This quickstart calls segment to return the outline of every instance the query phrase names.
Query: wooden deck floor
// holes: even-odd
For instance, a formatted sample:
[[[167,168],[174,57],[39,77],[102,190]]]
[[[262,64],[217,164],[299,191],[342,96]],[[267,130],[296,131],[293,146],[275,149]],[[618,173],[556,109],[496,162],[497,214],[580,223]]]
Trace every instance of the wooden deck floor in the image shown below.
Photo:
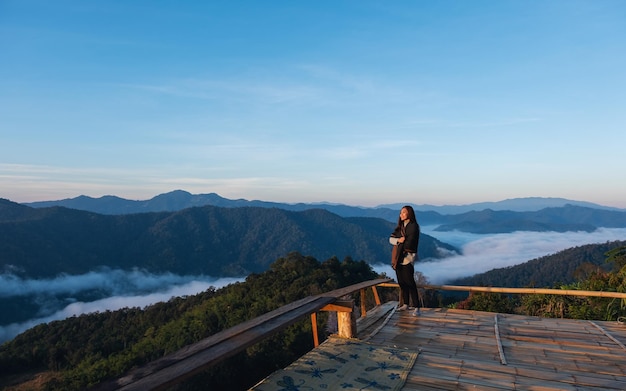
[[[613,322],[552,319],[474,311],[442,309],[423,309],[420,317],[414,317],[408,312],[389,312],[383,324],[371,324],[366,340],[375,344],[421,351],[403,389],[408,390],[626,390],[626,326]]]

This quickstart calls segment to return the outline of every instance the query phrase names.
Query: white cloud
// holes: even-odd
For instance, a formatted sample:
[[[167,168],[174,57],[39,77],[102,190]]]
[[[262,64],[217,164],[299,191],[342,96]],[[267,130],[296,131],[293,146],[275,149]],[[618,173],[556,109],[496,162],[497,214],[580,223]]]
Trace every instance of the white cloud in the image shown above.
[[[76,301],[50,314],[19,323],[14,323],[0,326],[0,343],[13,338],[20,333],[39,324],[88,313],[118,310],[122,308],[145,307],[160,302],[164,302],[174,297],[192,295],[205,291],[211,287],[220,288],[235,282],[242,281],[242,278],[216,278],[204,276],[181,276],[170,274],[156,275],[140,271],[125,272],[120,270],[92,272],[83,275],[63,276],[54,279],[36,280],[25,280],[9,275],[0,275],[0,297],[5,297],[29,295],[43,295],[52,296],[62,294],[75,294],[83,291],[101,289],[112,296],[91,302],[84,302]]]
[[[9,297],[45,294],[49,295],[62,294],[72,294],[87,290],[101,290],[115,296],[129,292],[144,292],[157,291],[165,287],[184,285],[196,280],[208,283],[214,283],[218,279],[205,276],[183,276],[167,273],[156,275],[137,269],[129,272],[117,269],[113,270],[105,270],[95,271],[80,275],[61,275],[55,278],[38,280],[24,279],[11,274],[0,275],[0,297]]]
[[[569,248],[596,243],[604,243],[608,241],[626,240],[626,229],[617,229],[601,228],[591,233],[585,232],[568,232],[564,233],[550,232],[517,232],[505,234],[489,235],[468,234],[460,232],[427,232],[431,235],[444,242],[459,246],[462,250],[462,254],[441,260],[433,261],[424,260],[416,264],[415,269],[425,275],[431,284],[444,284],[450,280],[474,275],[494,269],[517,265],[533,259],[552,254]],[[385,273],[389,276],[395,278],[395,272],[388,266],[376,266],[376,271]]]

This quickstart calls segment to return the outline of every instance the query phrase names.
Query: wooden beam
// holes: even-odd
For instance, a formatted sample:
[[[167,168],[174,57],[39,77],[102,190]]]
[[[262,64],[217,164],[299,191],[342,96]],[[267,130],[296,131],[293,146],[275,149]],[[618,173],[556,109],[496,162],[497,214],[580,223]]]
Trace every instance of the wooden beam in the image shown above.
[[[558,295],[589,297],[596,297],[615,298],[626,299],[626,293],[619,292],[603,291],[574,290],[558,289],[536,288],[517,288],[495,287],[463,286],[439,285],[418,285],[418,288],[430,289],[433,290],[456,291],[479,292],[505,293],[518,294],[535,294]],[[391,288],[399,288],[398,282],[382,282],[376,286]]]
[[[484,287],[468,286],[432,285],[419,286],[426,289],[456,291],[481,292],[507,293],[526,294],[537,294],[560,295],[595,297],[619,298],[626,299],[626,293],[617,292],[599,291],[574,290],[558,289],[525,288]]]
[[[334,303],[328,304],[321,309],[319,310],[324,311],[349,312],[353,311],[354,304],[354,300],[343,300],[339,301],[335,301]]]

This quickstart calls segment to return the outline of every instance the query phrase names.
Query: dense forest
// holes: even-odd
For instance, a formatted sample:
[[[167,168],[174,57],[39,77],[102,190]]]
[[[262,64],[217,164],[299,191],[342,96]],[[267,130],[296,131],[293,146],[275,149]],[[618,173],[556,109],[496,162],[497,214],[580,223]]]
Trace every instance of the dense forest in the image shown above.
[[[118,377],[133,367],[146,363],[225,329],[299,299],[378,277],[367,263],[346,258],[342,262],[334,257],[320,263],[314,258],[294,252],[274,262],[266,272],[250,275],[244,282],[233,284],[218,290],[210,289],[198,295],[173,298],[169,301],[143,308],[127,308],[117,311],[88,314],[40,325],[25,332],[0,347],[0,388],[25,383],[29,386],[42,383],[38,390],[81,390],[107,379]],[[275,370],[283,367],[314,347],[309,317],[278,334],[252,347],[214,368],[181,385],[176,389],[245,389]],[[325,334],[328,327],[324,313],[320,313],[318,330]],[[390,291],[396,299],[397,293]]]
[[[451,305],[454,308],[517,314],[534,316],[613,321],[619,320],[626,321],[626,299],[593,297],[582,297],[567,295],[554,295],[534,294],[512,295],[496,293],[471,293],[467,299]],[[575,281],[565,284],[554,284],[551,288],[567,290],[577,290],[615,292],[626,293],[626,247],[624,242],[616,242],[601,248],[611,248],[604,253],[605,265],[599,265],[592,263],[583,263],[575,273],[577,277]],[[595,254],[594,248],[586,247],[582,252],[578,249],[572,249],[572,252]],[[549,265],[553,267],[567,263],[566,258],[562,258],[565,262],[560,262]]]

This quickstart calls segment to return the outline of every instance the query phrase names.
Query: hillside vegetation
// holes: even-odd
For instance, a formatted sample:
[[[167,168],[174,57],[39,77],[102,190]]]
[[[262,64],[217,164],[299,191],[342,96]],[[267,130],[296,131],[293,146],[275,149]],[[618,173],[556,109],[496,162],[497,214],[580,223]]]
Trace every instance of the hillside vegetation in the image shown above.
[[[176,298],[144,308],[133,308],[83,315],[36,326],[0,347],[0,387],[25,383],[32,386],[37,375],[49,379],[38,389],[53,390],[81,390],[107,379],[117,377],[134,367],[151,361],[228,328],[299,299],[378,277],[367,263],[347,258],[340,262],[336,257],[320,263],[315,258],[293,253],[277,260],[263,273],[250,275],[243,283],[233,284],[218,290],[210,289],[198,295]],[[312,327],[308,317],[283,332],[251,348],[191,381],[203,387],[194,389],[245,389],[275,370],[288,364],[312,348]],[[323,334],[326,326],[324,313],[320,313],[318,329]]]
[[[564,251],[551,257],[547,257],[529,262],[545,273],[554,273],[554,280],[550,281],[552,288],[566,290],[597,291],[626,293],[626,242],[615,242],[602,245],[594,245],[579,247]],[[509,295],[497,293],[472,293],[466,300],[453,305],[454,308],[547,317],[553,317],[609,321],[626,320],[626,299],[561,295],[529,294]],[[493,273],[488,273],[491,281],[498,286],[506,286],[505,280],[511,281],[515,279],[506,277],[517,274],[513,267],[506,270],[501,269]],[[564,273],[560,268],[570,264],[579,265],[573,272],[572,282],[564,284],[558,283],[559,279],[564,279]],[[604,251],[604,264],[598,264],[595,259],[600,251]],[[533,270],[527,265],[520,270]],[[498,276],[503,278],[503,281],[497,280]],[[591,262],[579,262],[586,259]],[[535,287],[545,287],[531,284]]]

